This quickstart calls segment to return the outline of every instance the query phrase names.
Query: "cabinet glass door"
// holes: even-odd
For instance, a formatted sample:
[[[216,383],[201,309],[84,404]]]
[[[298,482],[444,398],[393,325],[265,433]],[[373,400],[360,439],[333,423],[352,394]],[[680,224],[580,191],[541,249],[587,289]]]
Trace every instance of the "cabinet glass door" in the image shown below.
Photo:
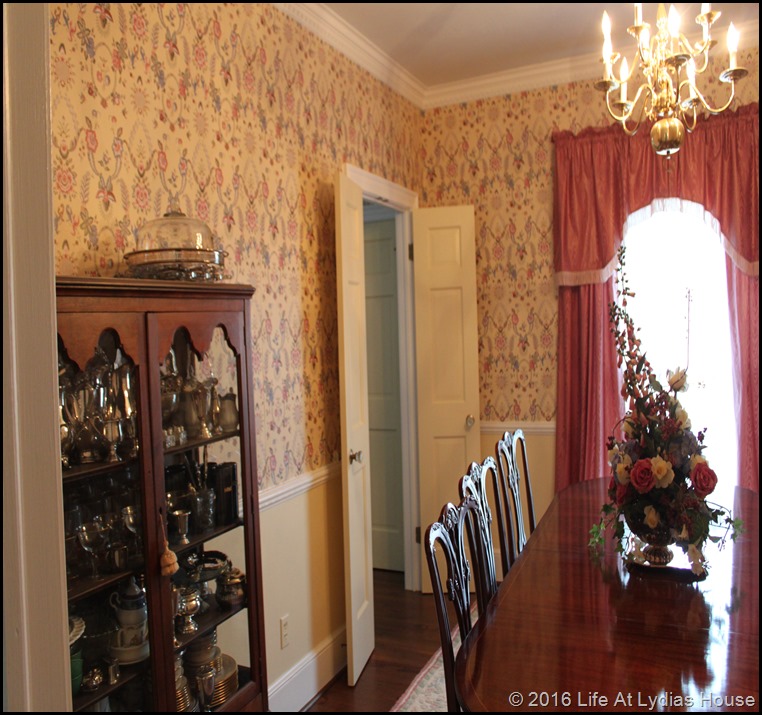
[[[147,506],[142,477],[142,450],[145,425],[141,420],[141,406],[148,396],[142,391],[140,365],[143,359],[140,321],[128,316],[114,321],[114,316],[77,316],[59,315],[59,422],[61,443],[67,588],[69,603],[69,636],[74,712],[91,708],[148,712],[153,709],[149,615],[153,604],[150,589],[146,589],[143,515]]]
[[[158,377],[151,395],[161,403],[161,425],[154,428],[155,441],[159,446],[166,502],[166,549],[177,557],[177,570],[170,574],[167,568],[162,588],[167,588],[174,627],[168,635],[176,658],[172,684],[177,710],[213,708],[234,709],[236,699],[251,686],[259,646],[255,641],[258,631],[256,589],[250,588],[249,578],[255,571],[253,510],[244,506],[252,504],[249,474],[252,442],[246,411],[242,411],[240,395],[248,388],[242,369],[244,326],[241,313],[158,315],[149,315],[149,349]],[[165,554],[163,563],[170,564],[175,558]]]

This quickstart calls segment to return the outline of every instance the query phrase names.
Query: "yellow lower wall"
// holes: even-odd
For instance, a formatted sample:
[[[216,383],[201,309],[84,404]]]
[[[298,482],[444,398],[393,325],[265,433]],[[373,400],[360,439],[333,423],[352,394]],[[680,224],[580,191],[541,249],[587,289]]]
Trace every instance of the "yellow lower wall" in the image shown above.
[[[278,488],[262,491],[261,527],[266,647],[271,711],[295,711],[307,704],[346,664],[343,563],[342,505],[340,471],[337,466],[319,478],[307,477],[306,482],[288,498],[277,498]],[[280,618],[288,615],[289,644],[281,649]]]

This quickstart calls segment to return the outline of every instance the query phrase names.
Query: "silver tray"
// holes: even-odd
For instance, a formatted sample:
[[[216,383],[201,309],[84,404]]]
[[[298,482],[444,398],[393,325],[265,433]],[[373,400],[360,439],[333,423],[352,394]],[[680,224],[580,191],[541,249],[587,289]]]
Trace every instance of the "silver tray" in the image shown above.
[[[188,280],[211,281],[221,280],[227,277],[223,272],[225,251],[183,248],[168,248],[137,251],[125,254],[124,258],[128,268],[128,275],[138,278],[146,278],[170,280]]]

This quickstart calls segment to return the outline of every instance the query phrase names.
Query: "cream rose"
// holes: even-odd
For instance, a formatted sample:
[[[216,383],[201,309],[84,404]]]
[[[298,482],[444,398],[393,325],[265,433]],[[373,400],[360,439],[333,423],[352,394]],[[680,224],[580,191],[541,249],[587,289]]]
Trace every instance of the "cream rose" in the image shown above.
[[[645,525],[652,529],[656,528],[660,522],[660,518],[659,514],[653,506],[649,505],[644,508],[644,521]]]
[[[689,544],[687,555],[691,563],[691,568],[694,573],[699,576],[703,574],[705,570],[703,566],[705,559],[700,549],[694,544]]]
[[[690,429],[691,425],[691,422],[686,410],[681,406],[677,408],[675,415],[676,420],[679,422],[684,429]]]
[[[651,471],[655,479],[657,488],[664,488],[670,485],[674,478],[674,472],[671,463],[658,456],[651,459]]]
[[[678,368],[674,373],[670,370],[667,371],[668,385],[673,392],[678,392],[687,388],[687,379],[686,370],[682,369]]]
[[[624,485],[628,483],[630,479],[630,470],[632,463],[632,461],[629,455],[624,455],[621,460],[616,466],[616,477],[619,484]]]

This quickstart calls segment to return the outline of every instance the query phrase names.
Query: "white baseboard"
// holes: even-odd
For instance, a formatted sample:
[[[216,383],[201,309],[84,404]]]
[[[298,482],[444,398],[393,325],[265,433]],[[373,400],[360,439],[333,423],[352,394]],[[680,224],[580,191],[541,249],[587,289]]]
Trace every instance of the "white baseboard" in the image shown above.
[[[346,630],[341,628],[322,642],[312,651],[306,655],[294,666],[274,682],[269,684],[268,692],[270,712],[298,712],[314,698],[346,665]]]

